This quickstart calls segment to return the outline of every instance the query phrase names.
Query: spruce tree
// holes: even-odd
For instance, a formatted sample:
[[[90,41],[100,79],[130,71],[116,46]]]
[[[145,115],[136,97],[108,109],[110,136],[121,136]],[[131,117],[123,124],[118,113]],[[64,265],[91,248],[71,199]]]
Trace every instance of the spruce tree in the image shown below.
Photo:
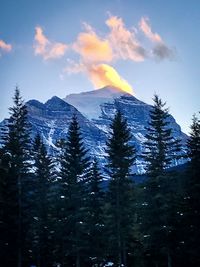
[[[185,242],[187,259],[185,260],[189,260],[188,265],[193,266],[200,266],[200,257],[199,259],[200,251],[200,233],[199,229],[200,221],[200,121],[198,117],[194,116],[192,121],[191,130],[187,145],[188,147],[189,165],[188,165],[186,185],[186,196],[185,200],[186,204],[184,216],[185,222],[185,230],[184,235],[185,233],[186,238]]]
[[[53,162],[51,158],[47,155],[47,151],[45,145],[42,140],[39,134],[34,138],[33,149],[33,160],[34,178],[34,182],[32,186],[32,214],[33,218],[31,227],[30,228],[30,237],[33,245],[32,250],[35,255],[35,262],[37,265],[42,267],[49,266],[53,263],[50,261],[52,258],[52,252],[50,252],[50,248],[52,248],[52,244],[51,226],[50,221],[51,223],[52,216],[50,208],[55,200],[51,197],[51,185],[54,181],[54,173]]]
[[[8,161],[4,166],[4,170],[3,177],[4,175],[3,214],[3,234],[1,231],[2,243],[2,247],[1,255],[5,255],[4,260],[6,261],[3,266],[16,266],[21,267],[24,260],[23,250],[26,231],[25,230],[25,222],[27,214],[24,209],[26,205],[25,200],[25,189],[29,171],[29,164],[28,160],[30,155],[29,150],[30,143],[29,136],[29,127],[27,119],[27,109],[20,95],[19,89],[16,88],[13,100],[15,104],[10,109],[10,118],[8,119],[7,130],[2,136],[3,146],[1,156],[1,161],[7,157]]]
[[[169,126],[169,119],[168,121],[169,116],[168,109],[165,108],[165,104],[156,94],[153,99],[154,103],[153,109],[150,112],[150,121],[148,127],[146,128],[147,132],[146,137],[147,141],[143,144],[145,145],[145,150],[143,154],[143,158],[145,159],[147,165],[146,167],[147,173],[151,176],[155,177],[163,174],[164,170],[171,165],[172,162],[176,157],[179,158],[180,148],[180,144],[181,140],[177,139],[175,141],[172,135],[172,130]]]
[[[0,242],[0,252],[1,250],[0,257],[0,261],[3,266],[6,266],[8,263],[8,256],[9,250],[7,246],[8,246],[7,240],[8,242],[8,235],[7,237],[8,232],[7,217],[8,216],[7,211],[8,213],[7,207],[8,203],[7,203],[9,196],[9,192],[6,190],[8,189],[7,184],[10,157],[8,153],[7,155],[3,149],[0,149],[0,237],[1,235]]]
[[[133,218],[134,214],[133,203],[133,183],[131,180],[131,169],[135,160],[135,149],[130,143],[132,136],[128,127],[126,119],[122,115],[121,111],[118,110],[111,124],[111,135],[107,142],[108,163],[107,166],[110,179],[107,197],[107,205],[106,209],[107,219],[106,217],[107,223],[109,250],[110,258],[114,261],[115,266],[127,266],[127,257],[129,252],[128,245],[132,236]]]
[[[174,206],[175,198],[177,201],[177,192],[169,185],[176,184],[177,175],[166,171],[166,169],[171,166],[173,160],[180,157],[180,140],[174,140],[172,134],[172,130],[169,126],[169,113],[161,99],[156,94],[154,97],[154,104],[153,108],[150,112],[150,120],[146,136],[147,141],[144,143],[145,147],[145,151],[142,155],[146,162],[146,169],[149,177],[144,186],[144,200],[142,209],[144,212],[141,227],[145,237],[143,241],[148,257],[149,257],[148,262],[152,262],[155,266],[159,266],[159,264],[167,264],[168,267],[172,267],[172,252],[175,246],[173,238],[176,230],[176,212],[178,212],[178,207]]]
[[[89,180],[87,184],[88,190],[88,215],[87,224],[89,236],[88,241],[88,255],[91,260],[92,264],[96,266],[101,266],[102,260],[103,262],[104,250],[105,245],[104,242],[104,216],[103,210],[104,206],[104,194],[102,186],[102,176],[98,166],[98,162],[96,157],[93,162],[91,167],[91,171]]]
[[[194,173],[193,174],[196,178],[196,179],[200,178],[198,176],[200,173],[200,121],[197,116],[194,115],[191,127],[191,131],[188,142],[188,155],[190,159],[190,163],[191,169]]]
[[[65,253],[62,257],[62,261],[75,266],[80,267],[84,252],[85,243],[84,243],[88,236],[85,232],[86,222],[86,183],[88,179],[89,165],[90,165],[87,151],[84,146],[83,141],[81,134],[79,125],[76,116],[73,116],[72,120],[69,127],[67,140],[66,145],[63,145],[64,147],[63,153],[60,164],[61,164],[61,170],[60,174],[61,180],[62,202],[63,200],[62,211],[62,222],[63,230],[62,234],[63,238],[62,240],[63,248],[60,249]]]

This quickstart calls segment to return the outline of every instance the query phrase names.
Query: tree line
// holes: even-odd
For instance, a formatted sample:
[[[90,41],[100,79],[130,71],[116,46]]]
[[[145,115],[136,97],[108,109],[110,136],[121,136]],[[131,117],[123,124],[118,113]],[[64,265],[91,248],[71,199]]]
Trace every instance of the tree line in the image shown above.
[[[188,162],[181,168],[169,168],[174,161],[178,161],[181,156],[181,140],[174,139],[168,122],[169,113],[161,99],[155,94],[154,99],[154,105],[150,113],[150,119],[148,124],[144,151],[142,155],[137,155],[137,151],[130,143],[132,136],[126,120],[118,109],[110,126],[110,132],[106,143],[107,163],[102,174],[97,158],[92,158],[84,144],[76,114],[71,120],[66,138],[57,142],[59,149],[58,157],[51,157],[48,153],[42,138],[39,134],[31,141],[31,130],[27,117],[27,110],[18,88],[16,88],[9,119],[1,128],[0,169],[0,265],[6,267],[27,267],[31,266],[44,267],[60,266],[93,267],[104,267],[108,266],[119,267],[196,267],[200,266],[200,121],[197,116],[193,117],[190,135],[187,142],[187,154]],[[133,167],[136,163],[136,157],[141,157],[145,160],[147,178],[139,184],[134,183]],[[109,184],[104,183],[104,172],[109,179]]]

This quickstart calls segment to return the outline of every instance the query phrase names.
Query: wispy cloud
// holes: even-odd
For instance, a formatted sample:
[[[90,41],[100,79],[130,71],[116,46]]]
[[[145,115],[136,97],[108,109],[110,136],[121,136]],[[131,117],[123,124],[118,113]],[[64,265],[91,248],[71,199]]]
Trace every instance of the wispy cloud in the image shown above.
[[[12,49],[12,45],[7,43],[1,39],[0,40],[0,55],[1,57],[1,52],[6,52],[7,53],[11,51]]]
[[[50,41],[45,35],[44,36],[43,29],[39,26],[35,28],[35,42],[34,47],[35,55],[40,55],[42,56],[44,60],[60,58],[65,54],[68,47],[66,44],[58,42],[54,42]]]
[[[36,27],[34,50],[36,55],[41,55],[45,60],[59,58],[63,57],[68,49],[79,56],[78,60],[67,59],[67,66],[63,69],[63,73],[67,72],[68,74],[82,72],[86,74],[96,88],[102,87],[108,85],[123,87],[126,91],[131,92],[131,87],[117,72],[111,65],[120,60],[125,60],[132,61],[137,63],[152,59],[162,61],[160,60],[172,59],[175,55],[174,50],[169,47],[163,40],[159,34],[153,31],[148,18],[142,17],[137,28],[132,27],[128,28],[125,24],[122,18],[115,16],[109,15],[109,17],[105,22],[108,28],[108,33],[101,35],[90,25],[86,23],[83,23],[83,29],[77,36],[74,42],[70,45],[51,41],[45,36],[41,27]],[[145,41],[144,36],[151,42],[148,43]]]
[[[106,21],[106,25],[110,28],[110,32],[107,37],[112,48],[114,52],[116,60],[117,59],[130,60],[134,61],[139,62],[144,60],[146,56],[146,52],[143,46],[141,45],[136,36],[136,33],[132,30],[127,29],[122,19],[115,16],[110,16],[110,18]]]
[[[90,25],[89,25],[85,23],[83,24],[84,26],[85,32],[81,32],[78,36],[76,41],[73,45],[72,48],[80,55],[81,59],[85,62],[111,62],[113,59],[113,52],[109,42],[106,38],[102,38],[97,35]]]
[[[140,28],[146,36],[147,37],[153,42],[158,43],[163,43],[162,39],[158,33],[153,33],[151,27],[149,23],[149,19],[146,17],[142,17],[139,24]]]
[[[131,87],[117,72],[111,65],[108,65],[120,60],[127,60],[137,62],[141,62],[151,58],[162,60],[172,58],[173,52],[164,42],[159,34],[153,32],[147,18],[141,18],[139,25],[139,30],[134,28],[128,29],[125,24],[122,18],[110,15],[104,23],[108,26],[109,32],[103,36],[99,36],[93,28],[84,22],[84,31],[78,34],[77,38],[71,48],[80,55],[79,62],[75,62],[70,60],[68,65],[64,70],[65,72],[72,73],[85,72],[96,88],[108,85],[117,86],[126,88],[126,91],[131,92]],[[139,41],[139,37],[142,32],[154,45],[146,47],[144,42]]]
[[[159,34],[155,32],[155,33],[153,32],[148,18],[146,17],[142,17],[139,23],[140,30],[144,33],[144,34],[153,44],[152,52],[152,56],[159,60],[170,59],[174,59],[175,55],[175,53],[174,49],[170,48],[163,40]]]

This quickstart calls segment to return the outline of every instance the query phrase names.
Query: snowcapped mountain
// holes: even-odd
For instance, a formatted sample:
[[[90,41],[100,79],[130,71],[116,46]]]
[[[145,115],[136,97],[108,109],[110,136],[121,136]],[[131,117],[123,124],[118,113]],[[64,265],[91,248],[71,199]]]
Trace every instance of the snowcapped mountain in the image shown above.
[[[35,134],[40,133],[44,140],[47,146],[50,153],[54,153],[57,149],[56,145],[56,141],[62,138],[66,138],[70,121],[75,113],[77,117],[81,128],[82,135],[84,139],[85,144],[90,151],[91,155],[97,155],[100,157],[102,154],[102,148],[105,143],[105,135],[94,123],[90,121],[81,114],[76,108],[59,98],[54,96],[44,104],[36,100],[31,100],[26,103],[28,111],[28,115],[29,121],[32,127],[32,136],[37,135]]]
[[[85,92],[77,94],[71,94],[66,96],[63,100],[77,108],[80,112],[88,118],[91,119],[98,118],[101,114],[101,105],[105,103],[113,103],[114,99],[119,97],[124,94],[124,92],[114,87],[104,87],[104,88],[87,92]]]
[[[112,119],[117,109],[120,109],[123,114],[126,118],[133,137],[131,142],[135,145],[139,156],[144,148],[143,143],[145,140],[146,129],[144,128],[148,125],[149,117],[149,112],[152,107],[131,95],[113,87],[106,87],[101,89],[83,93],[67,95],[63,100],[55,96],[53,97],[44,104],[36,100],[31,100],[26,103],[28,110],[28,116],[32,129],[32,136],[40,133],[44,140],[48,148],[49,153],[54,154],[58,149],[56,145],[57,140],[68,137],[67,135],[69,124],[73,115],[76,114],[80,125],[83,138],[86,146],[89,150],[91,156],[96,156],[102,165],[103,166],[106,160],[105,155],[106,140],[109,134],[109,127]],[[174,138],[181,138],[184,142],[187,137],[181,130],[180,126],[176,122],[174,118],[170,115],[169,120],[169,125],[172,129]],[[138,157],[135,171],[141,174],[144,170],[144,163],[142,159]],[[4,121],[0,124],[3,125]]]
[[[108,135],[109,131],[109,126],[112,120],[117,109],[120,109],[124,116],[127,120],[129,127],[133,136],[132,143],[136,147],[138,154],[141,154],[143,147],[143,143],[145,140],[146,129],[144,128],[148,126],[149,116],[149,112],[152,106],[145,103],[139,100],[132,95],[122,91],[120,91],[116,88],[112,87],[106,87],[101,89],[85,93],[75,94],[67,96],[64,100],[69,102],[75,106],[79,111],[83,112],[88,119],[93,122],[95,126],[99,128],[102,132]],[[176,122],[174,118],[171,115],[169,118],[169,125],[172,129],[173,134],[174,138],[178,138],[183,139],[183,144],[187,137],[181,130],[180,126]],[[138,158],[137,161],[137,167],[136,172],[144,172],[144,167],[143,160]]]

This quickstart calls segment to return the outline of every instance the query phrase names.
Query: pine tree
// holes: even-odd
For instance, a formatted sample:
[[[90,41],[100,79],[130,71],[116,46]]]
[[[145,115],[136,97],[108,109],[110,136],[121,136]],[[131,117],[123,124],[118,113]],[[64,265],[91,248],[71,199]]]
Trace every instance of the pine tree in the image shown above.
[[[8,261],[7,258],[9,251],[7,247],[8,245],[7,240],[8,242],[7,232],[8,234],[7,215],[7,211],[8,213],[7,206],[8,197],[7,186],[8,172],[9,168],[10,156],[3,151],[3,149],[0,149],[0,237],[1,235],[0,242],[0,249],[1,253],[0,254],[0,261],[3,266],[6,266]]]
[[[135,149],[130,143],[132,137],[129,129],[127,125],[127,121],[123,118],[122,113],[118,110],[111,125],[111,135],[107,143],[108,162],[107,166],[109,175],[111,179],[109,185],[107,196],[107,205],[106,209],[107,217],[108,239],[111,259],[112,258],[116,266],[127,266],[128,244],[132,236],[133,218],[134,214],[133,205],[133,184],[130,178],[131,176],[131,169],[135,160]]]
[[[36,261],[37,265],[43,267],[50,266],[52,255],[50,251],[52,240],[50,230],[50,223],[51,217],[50,208],[54,200],[50,194],[51,192],[51,185],[54,179],[54,172],[52,159],[47,155],[47,151],[45,146],[39,134],[34,138],[33,149],[33,153],[34,183],[32,186],[32,192],[33,218],[32,227],[30,227],[30,235],[32,242],[30,243],[34,244],[32,249],[36,257]]]
[[[194,114],[193,121],[191,126],[191,130],[190,137],[188,141],[188,154],[191,161],[190,162],[191,170],[195,171],[194,172],[194,177],[195,175],[198,180],[198,176],[200,173],[200,120]]]
[[[187,260],[189,260],[188,264],[191,266],[200,266],[200,257],[199,259],[200,252],[200,233],[199,229],[200,221],[200,121],[198,117],[194,115],[192,122],[191,131],[188,142],[188,155],[190,160],[187,172],[186,190],[186,196],[185,200],[186,204],[184,216],[185,220],[185,231],[184,233],[186,237],[185,244],[186,248],[187,248],[185,253],[187,256]]]
[[[149,126],[146,128],[147,130],[145,146],[145,152],[143,153],[143,157],[147,164],[147,171],[149,175],[155,177],[163,174],[164,170],[171,165],[172,161],[176,158],[176,154],[180,153],[180,140],[178,139],[174,140],[172,134],[172,130],[169,126],[169,119],[168,121],[169,116],[168,109],[164,108],[166,103],[163,103],[161,99],[156,94],[153,99],[154,103],[153,109],[150,112],[150,119]],[[177,155],[178,159],[181,155]]]
[[[157,266],[166,262],[168,267],[172,267],[172,252],[174,248],[173,239],[176,230],[175,224],[176,212],[178,212],[178,207],[174,207],[174,202],[177,197],[177,191],[170,187],[170,184],[176,184],[177,175],[165,171],[167,168],[171,166],[173,160],[180,157],[180,140],[174,140],[172,134],[172,130],[169,126],[169,113],[161,99],[156,94],[154,97],[154,104],[153,108],[150,112],[150,121],[147,130],[145,146],[145,151],[143,155],[147,165],[147,173],[149,177],[144,187],[144,199],[143,208],[144,214],[142,226],[145,238],[144,241],[144,245],[146,248],[146,252],[149,256],[149,262],[151,262]]]
[[[96,157],[93,162],[91,167],[91,171],[89,180],[87,184],[88,190],[88,215],[87,224],[89,236],[88,245],[88,256],[89,256],[91,260],[93,265],[98,266],[102,263],[104,254],[104,246],[105,248],[104,239],[104,219],[103,215],[104,215],[103,211],[104,203],[104,193],[102,187],[102,176],[98,166],[98,163]]]
[[[88,236],[85,232],[86,210],[85,206],[86,200],[86,183],[88,179],[87,175],[89,171],[89,159],[87,151],[84,146],[81,135],[80,128],[76,116],[74,116],[70,124],[68,132],[68,136],[61,161],[61,185],[63,205],[62,212],[63,212],[62,221],[63,227],[63,231],[62,235],[66,237],[62,241],[64,247],[62,249],[65,253],[62,258],[63,258],[63,262],[67,260],[69,264],[75,264],[76,267],[80,266],[82,257],[84,252],[84,243]]]
[[[28,162],[30,153],[29,152],[29,128],[27,120],[27,112],[26,107],[20,95],[19,89],[16,87],[14,98],[14,106],[10,108],[10,118],[8,119],[7,132],[3,134],[2,140],[4,144],[2,150],[2,158],[7,157],[8,161],[4,170],[6,170],[4,182],[3,207],[3,217],[4,231],[1,235],[3,244],[3,249],[2,249],[6,262],[3,266],[16,266],[21,267],[23,259],[23,249],[25,237],[24,224],[26,213],[24,213],[25,191],[25,186],[29,171],[29,164]]]

